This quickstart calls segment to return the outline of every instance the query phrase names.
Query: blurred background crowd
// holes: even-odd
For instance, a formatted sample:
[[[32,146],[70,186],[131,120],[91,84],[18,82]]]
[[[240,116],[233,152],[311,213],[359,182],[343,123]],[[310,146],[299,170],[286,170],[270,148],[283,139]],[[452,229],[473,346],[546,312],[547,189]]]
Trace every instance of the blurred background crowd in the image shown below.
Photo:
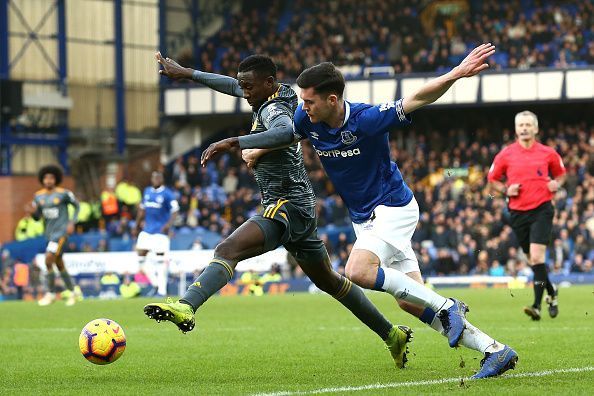
[[[470,49],[481,43],[490,42],[497,44],[497,53],[490,64],[496,69],[511,68],[526,69],[538,67],[567,67],[594,64],[594,4],[589,1],[498,1],[494,0],[462,2],[447,14],[426,6],[426,1],[387,0],[379,2],[371,0],[351,0],[331,1],[298,0],[289,2],[251,1],[240,15],[229,16],[229,22],[202,47],[200,59],[192,59],[190,53],[178,54],[185,64],[197,65],[203,70],[235,76],[238,62],[250,53],[270,53],[280,66],[280,79],[294,79],[305,68],[330,59],[339,66],[343,66],[346,73],[354,76],[364,74],[366,67],[375,67],[381,73],[402,73],[444,71],[456,66]]]
[[[517,242],[508,224],[508,212],[503,198],[491,195],[486,186],[486,174],[497,152],[515,138],[513,132],[506,128],[498,135],[490,134],[487,128],[479,129],[470,134],[459,129],[425,132],[416,129],[395,131],[391,136],[391,152],[420,205],[420,220],[412,241],[424,275],[471,274],[508,275],[529,274]],[[175,193],[180,204],[180,211],[172,238],[191,229],[203,229],[223,238],[261,209],[259,192],[251,171],[242,160],[240,151],[224,155],[204,168],[199,165],[199,151],[193,150],[163,168],[167,184]],[[548,254],[552,271],[560,273],[577,272],[591,273],[594,251],[594,128],[585,124],[559,124],[543,128],[540,140],[556,149],[564,159],[568,171],[566,183],[555,198],[556,211],[552,244]],[[108,251],[108,240],[118,238],[133,241],[136,209],[141,198],[141,188],[126,180],[119,182],[115,189],[105,189],[100,202],[82,202],[78,232],[100,230],[105,236],[95,245],[70,241],[67,251]],[[347,209],[327,178],[316,154],[308,142],[302,142],[304,159],[317,199],[318,224],[321,236],[326,242],[335,268],[343,272],[354,238]],[[17,239],[39,236],[44,227],[26,215],[15,232]],[[188,247],[196,250],[205,247],[198,237]],[[234,129],[225,132],[223,136],[246,132]],[[295,268],[293,275],[300,276],[299,270]]]

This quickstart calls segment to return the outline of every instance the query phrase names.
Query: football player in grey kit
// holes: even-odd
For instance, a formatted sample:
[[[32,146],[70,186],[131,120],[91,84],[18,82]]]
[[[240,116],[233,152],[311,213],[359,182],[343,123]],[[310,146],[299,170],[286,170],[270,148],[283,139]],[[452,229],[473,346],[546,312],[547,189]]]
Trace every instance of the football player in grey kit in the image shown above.
[[[46,249],[45,262],[47,269],[47,291],[43,298],[39,301],[39,305],[46,306],[54,302],[56,297],[54,264],[57,268],[63,280],[65,288],[70,291],[65,305],[69,306],[74,305],[79,292],[76,292],[71,278],[65,267],[62,256],[64,247],[69,234],[73,233],[79,210],[79,204],[72,192],[59,186],[63,178],[63,171],[57,165],[47,165],[40,169],[38,175],[39,182],[43,185],[43,189],[36,192],[33,200],[28,209],[36,220],[43,219],[45,228],[45,235],[48,241]],[[69,219],[68,207],[71,204],[75,208],[72,220]]]

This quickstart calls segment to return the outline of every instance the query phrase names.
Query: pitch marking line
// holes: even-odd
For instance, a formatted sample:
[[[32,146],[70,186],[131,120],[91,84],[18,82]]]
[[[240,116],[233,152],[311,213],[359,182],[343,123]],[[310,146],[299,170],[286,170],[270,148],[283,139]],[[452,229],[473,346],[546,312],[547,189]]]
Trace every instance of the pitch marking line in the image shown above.
[[[374,384],[358,386],[351,386],[317,389],[306,391],[286,391],[267,393],[259,393],[254,396],[278,396],[301,395],[318,394],[338,392],[351,392],[367,390],[383,389],[407,387],[432,385],[436,385],[460,382],[461,378],[447,378],[431,380],[378,384]],[[539,377],[547,376],[557,374],[572,373],[589,372],[594,371],[594,366],[586,366],[588,367],[549,370],[505,375],[500,378],[516,378]]]

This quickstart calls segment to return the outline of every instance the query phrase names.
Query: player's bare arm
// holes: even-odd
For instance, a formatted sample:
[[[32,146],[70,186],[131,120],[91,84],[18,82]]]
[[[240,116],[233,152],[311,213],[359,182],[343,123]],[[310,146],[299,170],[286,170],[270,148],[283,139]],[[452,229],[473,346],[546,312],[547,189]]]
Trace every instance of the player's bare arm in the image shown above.
[[[73,234],[75,230],[75,226],[78,221],[78,216],[80,209],[80,205],[78,201],[72,192],[68,192],[68,194],[69,204],[73,206],[74,208],[74,212],[71,220],[68,222],[66,231],[69,235]]]
[[[145,217],[145,212],[144,208],[140,207],[137,210],[137,214],[136,219],[135,226],[133,230],[134,235],[137,236],[139,233],[141,228],[141,224]]]
[[[173,212],[170,217],[168,222],[162,227],[162,233],[166,235],[168,234],[176,219],[178,214],[177,211],[175,212]]]
[[[490,42],[477,47],[457,66],[449,72],[441,76],[431,80],[411,95],[403,98],[403,111],[408,114],[422,107],[434,102],[442,96],[458,79],[473,76],[488,68],[487,59],[495,53],[495,47]]]

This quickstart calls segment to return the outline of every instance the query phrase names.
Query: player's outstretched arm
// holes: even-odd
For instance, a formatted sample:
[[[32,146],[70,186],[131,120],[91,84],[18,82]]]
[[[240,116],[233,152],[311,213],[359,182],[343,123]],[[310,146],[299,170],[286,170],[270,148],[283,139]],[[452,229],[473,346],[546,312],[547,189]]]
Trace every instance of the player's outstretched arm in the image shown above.
[[[495,53],[495,48],[490,42],[477,47],[457,66],[449,72],[428,82],[413,94],[403,98],[403,109],[406,115],[419,108],[434,102],[442,96],[458,79],[473,76],[490,67],[486,62],[489,57]]]
[[[219,92],[238,97],[243,97],[243,92],[239,85],[238,81],[234,78],[217,74],[204,72],[181,66],[175,61],[169,58],[163,58],[160,52],[158,52],[154,55],[157,61],[161,66],[163,68],[159,70],[159,73],[173,79],[191,79]]]
[[[267,149],[276,149],[285,147],[293,143],[298,140],[295,136],[291,125],[276,127],[269,129],[265,132],[242,136],[229,138],[213,143],[202,153],[201,160],[202,166],[205,166],[208,161],[218,154],[223,153],[235,148],[248,149],[258,148]]]

